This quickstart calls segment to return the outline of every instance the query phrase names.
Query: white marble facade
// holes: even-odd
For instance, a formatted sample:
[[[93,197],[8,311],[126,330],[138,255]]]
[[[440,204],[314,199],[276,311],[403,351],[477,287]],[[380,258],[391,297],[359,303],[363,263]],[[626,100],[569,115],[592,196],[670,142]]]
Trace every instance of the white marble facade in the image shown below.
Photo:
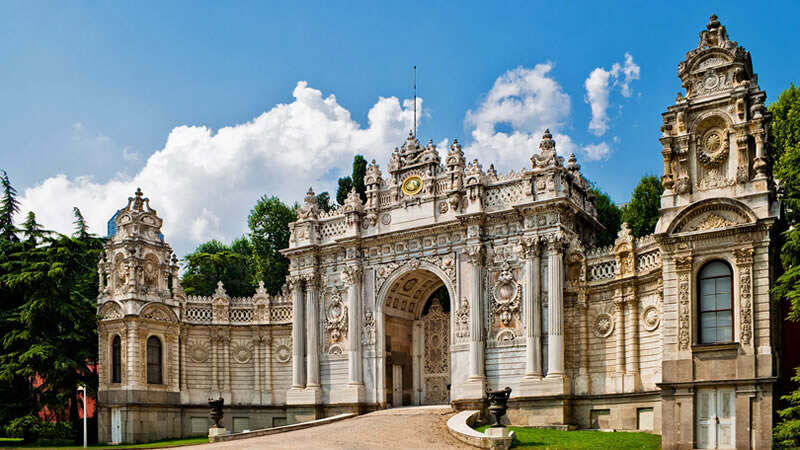
[[[770,229],[778,214],[766,140],[769,119],[748,52],[729,39],[724,27],[713,16],[697,45],[677,67],[685,90],[664,115],[661,143],[664,168],[661,218],[653,235],[635,239],[624,224],[613,246],[597,248],[593,243],[600,226],[590,191],[574,155],[561,157],[548,130],[537,149],[531,149],[531,166],[502,175],[475,160],[468,162],[457,140],[443,153],[431,141],[423,147],[413,135],[392,152],[385,172],[372,160],[366,174],[366,203],[353,191],[340,209],[322,213],[310,188],[290,230],[290,273],[281,295],[269,297],[261,287],[252,298],[229,298],[222,285],[211,298],[186,297],[179,286],[178,269],[168,245],[158,239],[161,221],[139,191],[117,217],[118,233],[108,244],[100,265],[100,439],[112,440],[115,408],[122,411],[126,440],[154,436],[133,423],[158,423],[160,437],[187,435],[201,424],[207,397],[221,395],[251,428],[302,420],[347,410],[362,411],[408,404],[449,403],[458,408],[480,407],[486,388],[512,387],[510,421],[523,425],[576,425],[586,428],[642,429],[663,433],[665,448],[769,446],[776,320],[769,307]],[[703,268],[709,261],[723,261],[730,269],[730,339],[706,343],[700,287]],[[696,406],[716,397],[736,399],[733,411],[713,417],[734,426],[710,430]],[[162,341],[162,384],[147,383],[148,337],[156,336]],[[121,352],[121,378],[112,378],[113,351]],[[180,412],[172,422],[157,418],[166,410]],[[122,343],[114,350],[115,335]]]

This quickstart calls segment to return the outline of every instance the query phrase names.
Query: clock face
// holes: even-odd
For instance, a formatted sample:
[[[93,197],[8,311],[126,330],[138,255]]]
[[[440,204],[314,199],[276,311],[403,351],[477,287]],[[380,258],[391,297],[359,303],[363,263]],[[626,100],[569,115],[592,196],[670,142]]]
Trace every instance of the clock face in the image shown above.
[[[402,184],[402,191],[407,195],[412,196],[418,194],[422,190],[423,186],[422,178],[416,175],[412,175],[405,179]]]

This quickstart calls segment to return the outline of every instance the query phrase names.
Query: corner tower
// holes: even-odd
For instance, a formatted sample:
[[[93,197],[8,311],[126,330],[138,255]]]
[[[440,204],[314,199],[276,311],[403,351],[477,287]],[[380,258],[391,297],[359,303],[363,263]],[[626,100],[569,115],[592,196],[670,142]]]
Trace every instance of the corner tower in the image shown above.
[[[663,115],[662,135],[660,139],[664,164],[662,207],[662,217],[656,232],[664,232],[671,221],[682,208],[694,202],[715,197],[736,198],[753,208],[761,218],[776,214],[770,208],[774,190],[771,176],[767,138],[771,118],[765,106],[766,93],[758,86],[758,76],[753,70],[750,53],[729,38],[725,28],[714,14],[702,32],[697,47],[687,52],[685,59],[678,64],[678,75],[685,93],[679,91],[674,105],[669,107]]]
[[[664,161],[663,192],[656,236],[663,253],[663,311],[661,409],[664,448],[769,448],[771,443],[773,385],[777,371],[777,316],[770,306],[769,291],[773,274],[770,258],[771,231],[779,211],[771,170],[768,134],[771,118],[765,107],[766,93],[759,88],[750,53],[731,39],[715,15],[702,31],[698,44],[677,67],[684,90],[663,115],[661,144]]]

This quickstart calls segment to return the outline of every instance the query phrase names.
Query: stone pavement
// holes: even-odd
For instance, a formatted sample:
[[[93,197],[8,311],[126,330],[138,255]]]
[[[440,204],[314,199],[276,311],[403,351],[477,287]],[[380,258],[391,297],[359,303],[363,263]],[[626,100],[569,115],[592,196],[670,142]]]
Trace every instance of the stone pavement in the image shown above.
[[[441,450],[470,448],[452,437],[447,430],[446,422],[454,413],[448,405],[438,406],[409,407],[381,410],[338,422],[301,430],[260,437],[194,446],[195,448],[222,449],[404,449],[434,449]]]

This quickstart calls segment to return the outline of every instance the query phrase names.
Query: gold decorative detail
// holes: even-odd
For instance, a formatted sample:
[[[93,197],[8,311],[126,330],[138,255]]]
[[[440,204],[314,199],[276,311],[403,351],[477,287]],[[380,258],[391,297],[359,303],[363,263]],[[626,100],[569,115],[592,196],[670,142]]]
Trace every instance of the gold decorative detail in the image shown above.
[[[736,223],[728,220],[721,216],[713,213],[709,213],[700,223],[693,227],[692,231],[703,231],[734,226],[736,225]]]
[[[413,175],[408,177],[403,181],[401,186],[403,193],[409,196],[413,196],[417,194],[422,191],[423,187],[423,181],[421,177],[417,175]]]

